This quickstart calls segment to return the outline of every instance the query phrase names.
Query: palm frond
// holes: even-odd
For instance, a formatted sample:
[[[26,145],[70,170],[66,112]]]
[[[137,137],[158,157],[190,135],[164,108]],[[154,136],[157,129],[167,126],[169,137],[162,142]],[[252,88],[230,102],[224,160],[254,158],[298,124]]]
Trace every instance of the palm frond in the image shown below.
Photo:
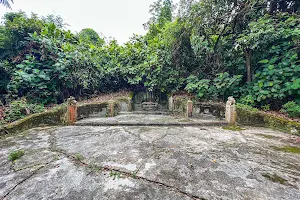
[[[10,3],[14,3],[13,0],[0,0],[0,4],[1,4],[10,9],[11,9],[11,7]]]

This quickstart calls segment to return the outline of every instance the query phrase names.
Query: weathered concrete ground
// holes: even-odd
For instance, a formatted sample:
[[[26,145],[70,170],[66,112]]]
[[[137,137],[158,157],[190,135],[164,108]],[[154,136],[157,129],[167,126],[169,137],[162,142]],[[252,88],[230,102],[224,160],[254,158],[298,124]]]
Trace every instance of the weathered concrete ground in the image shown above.
[[[224,125],[226,124],[224,120],[217,119],[217,118],[212,115],[206,114],[202,115],[201,118],[190,118],[176,117],[165,115],[159,115],[139,114],[124,114],[113,117],[103,118],[89,118],[81,120],[77,122],[76,121],[76,125],[81,125],[85,126],[89,125],[96,126],[102,125],[101,126],[105,125],[109,126],[122,125],[126,126],[131,125],[129,126],[152,125],[163,125],[167,126],[174,125],[189,125],[187,126],[202,125],[208,126],[215,125]]]
[[[298,137],[262,128],[248,128],[242,131],[232,131],[212,126],[208,127],[142,126],[100,126],[70,126],[30,130],[18,135],[0,140],[0,199],[71,199],[168,199],[290,199],[300,199],[300,154],[281,151],[280,147],[291,145],[299,147]],[[17,150],[24,150],[26,154],[13,164],[7,159],[9,153]]]

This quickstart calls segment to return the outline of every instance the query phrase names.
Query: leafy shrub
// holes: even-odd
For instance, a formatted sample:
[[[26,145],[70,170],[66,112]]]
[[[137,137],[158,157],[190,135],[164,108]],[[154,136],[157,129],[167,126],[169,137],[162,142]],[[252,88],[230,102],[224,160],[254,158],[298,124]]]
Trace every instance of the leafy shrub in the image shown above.
[[[221,73],[217,74],[215,78],[213,80],[205,79],[197,79],[199,78],[193,75],[189,76],[187,80],[187,85],[185,88],[188,92],[192,92],[197,94],[198,97],[208,99],[225,99],[229,96],[234,94],[238,92],[235,91],[239,91],[237,88],[239,85],[242,79],[242,75],[238,75],[230,76],[226,71],[225,73]]]
[[[44,111],[44,107],[43,105],[33,104],[27,103],[26,99],[21,99],[19,100],[18,100],[11,102],[8,108],[5,112],[5,121],[10,122],[15,121],[19,119],[23,118],[27,115],[36,113],[43,112]]]
[[[256,108],[252,107],[248,105],[240,104],[242,103],[237,103],[236,106],[238,108],[251,111],[253,112],[257,112],[260,111]]]
[[[264,110],[262,111],[269,111],[270,110],[270,106],[271,105],[267,104],[265,106],[264,104],[261,108]]]
[[[247,105],[251,107],[253,107],[255,105],[255,101],[253,96],[251,95],[247,95],[238,100],[241,104]]]
[[[282,111],[286,112],[291,117],[298,117],[299,119],[300,115],[300,105],[295,103],[294,101],[291,101],[283,105],[283,109]]]
[[[208,98],[209,96],[209,85],[211,81],[207,79],[203,79],[199,80],[198,79],[196,76],[192,75],[187,79],[187,86],[185,88],[188,92],[192,92],[197,94],[198,97],[203,98],[201,97]]]

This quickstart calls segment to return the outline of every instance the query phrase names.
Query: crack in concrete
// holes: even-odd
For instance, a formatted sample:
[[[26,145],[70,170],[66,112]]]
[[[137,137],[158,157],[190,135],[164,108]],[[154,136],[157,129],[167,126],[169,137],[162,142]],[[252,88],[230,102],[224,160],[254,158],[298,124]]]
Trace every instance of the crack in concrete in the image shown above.
[[[99,136],[105,134],[108,129],[109,131],[109,128],[104,128],[106,129],[94,131],[84,132],[84,134],[82,133],[75,134],[71,135],[72,137],[83,136],[87,135],[92,136]],[[61,137],[60,136],[61,139],[68,138],[71,136],[69,135]],[[53,133],[52,135],[54,135]]]
[[[42,169],[51,163],[55,161],[55,160],[53,161],[49,161],[51,162],[46,163],[43,165],[39,167],[35,170],[28,176],[24,179],[19,182],[13,187],[10,189],[9,190],[4,196],[0,198],[0,200],[3,200],[13,192],[17,187],[25,182],[35,175]]]
[[[138,174],[140,171],[143,165],[145,165],[146,162],[150,159],[156,154],[161,152],[164,150],[157,150],[153,153],[141,163],[137,170],[133,171],[136,173],[134,174]]]
[[[132,178],[141,180],[154,184],[168,188],[168,189],[181,194],[195,200],[205,200],[205,198],[194,195],[184,191],[179,188],[175,187],[176,186],[169,185],[165,183],[149,179],[141,176],[135,175],[132,173],[127,172],[120,169],[117,169],[113,167],[107,166],[97,166],[102,171],[114,171],[119,173],[127,177],[132,177]],[[87,163],[77,159],[72,155],[70,155],[63,151],[57,150],[55,151],[64,155],[68,158],[76,162],[81,164],[83,166],[88,167],[90,168],[95,167],[95,165],[91,165]],[[88,175],[92,173],[91,171]]]
[[[54,160],[49,161],[51,162],[43,163],[39,163],[32,165],[21,168],[14,169],[16,168],[14,166],[13,165],[11,169],[15,172],[22,171],[26,169],[34,168],[40,166],[44,166],[57,160],[58,159],[54,159]]]

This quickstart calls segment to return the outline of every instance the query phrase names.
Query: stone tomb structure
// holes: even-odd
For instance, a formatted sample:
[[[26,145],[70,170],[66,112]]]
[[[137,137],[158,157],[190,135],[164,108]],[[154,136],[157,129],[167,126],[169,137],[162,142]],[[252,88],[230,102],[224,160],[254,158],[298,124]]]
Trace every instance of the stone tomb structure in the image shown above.
[[[158,91],[151,91],[145,90],[143,91],[139,91],[134,93],[132,100],[133,106],[133,111],[140,112],[167,112],[168,106],[168,99],[167,95]]]

